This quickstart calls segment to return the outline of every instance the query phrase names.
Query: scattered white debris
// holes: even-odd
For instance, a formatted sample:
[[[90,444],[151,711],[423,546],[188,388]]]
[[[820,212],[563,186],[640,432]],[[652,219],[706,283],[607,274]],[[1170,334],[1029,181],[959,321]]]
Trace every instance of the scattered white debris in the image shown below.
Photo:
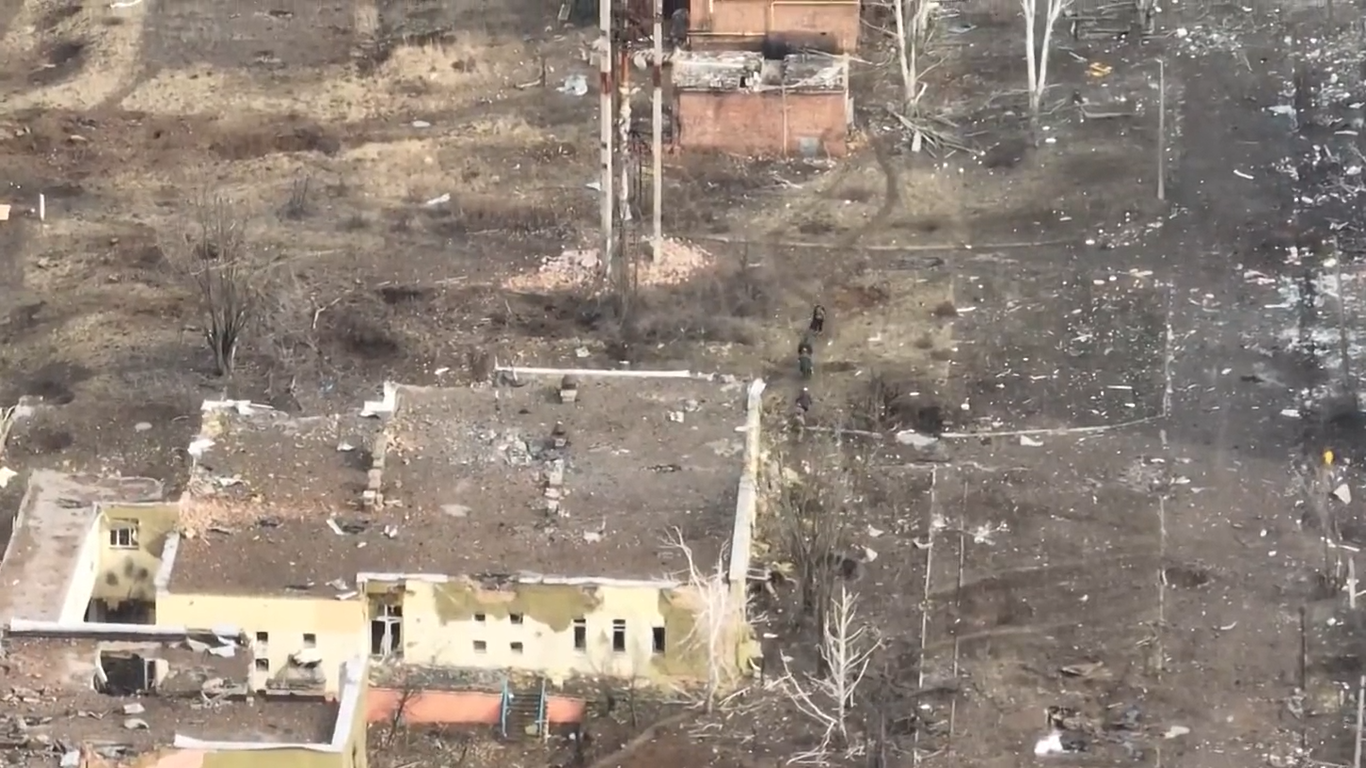
[[[192,457],[199,460],[207,450],[214,445],[214,440],[204,437],[199,437],[192,441],[187,448],[187,453]]]
[[[337,449],[340,452],[349,452],[355,450],[355,446],[350,443],[346,441],[343,441],[338,444]]]
[[[1065,752],[1061,739],[1061,733],[1055,730],[1037,741],[1034,747],[1034,754],[1041,757],[1050,755],[1061,754]]]
[[[585,96],[588,92],[588,85],[586,76],[581,74],[567,76],[562,85],[556,89],[561,93],[574,96]]]
[[[1279,414],[1283,417],[1292,418],[1301,418],[1300,410],[1296,409],[1287,408],[1281,410]]]
[[[0,466],[0,489],[6,488],[10,481],[18,475],[18,473],[6,466]]]
[[[667,413],[667,420],[674,423],[682,423],[684,420],[684,413],[681,411],[671,411]]]
[[[1332,492],[1334,497],[1344,504],[1350,504],[1352,497],[1350,487],[1345,483],[1341,484]]]
[[[603,533],[596,531],[584,531],[583,536],[586,543],[600,543],[604,537]]]
[[[427,207],[432,207],[444,204],[450,202],[451,198],[451,193],[443,193],[442,195],[428,200],[423,205]]]
[[[439,376],[443,375],[448,372],[449,372],[450,368],[448,367],[439,367],[433,371],[433,375]]]
[[[1188,727],[1180,725],[1172,725],[1164,734],[1164,738],[1170,739],[1189,734],[1192,731]]]
[[[544,292],[595,286],[602,271],[598,249],[566,249],[557,256],[546,258],[539,270],[513,276],[504,283],[505,289],[521,292]],[[640,264],[635,277],[641,286],[674,285],[686,282],[715,264],[715,257],[705,250],[675,239],[665,238],[659,259]]]
[[[870,538],[875,538],[879,537],[885,533],[883,530],[876,528],[869,524],[867,532]]]
[[[432,124],[429,122],[422,120],[414,120],[411,124],[412,127],[420,129],[430,128]]]
[[[1251,175],[1235,169],[1233,172],[1235,176],[1247,180],[1252,180],[1255,178]]]
[[[863,549],[863,562],[868,563],[874,562],[879,556],[877,552],[870,547],[864,546]]]
[[[994,535],[998,533],[1009,531],[1008,525],[1004,523],[992,524],[988,523],[977,526],[971,533],[974,542],[980,544],[992,544]]]
[[[144,713],[146,711],[144,705],[134,702],[123,705],[123,713],[127,715],[135,715]]]
[[[441,507],[442,512],[452,517],[461,518],[465,518],[469,516],[472,510],[470,507],[459,504],[443,504]]]
[[[926,435],[913,430],[903,430],[895,434],[895,439],[899,444],[906,445],[919,449],[924,449],[933,446],[938,443],[938,438],[930,435]]]
[[[383,532],[386,537],[392,539],[396,538],[398,536],[399,530],[397,525],[390,524],[385,526]]]
[[[345,533],[333,517],[326,518],[326,523],[333,533],[340,536],[345,535]]]
[[[290,654],[290,659],[297,665],[306,667],[316,665],[321,663],[323,659],[321,652],[316,649],[304,649]]]
[[[579,347],[575,349],[575,356],[578,358],[586,358],[590,356],[590,351],[585,347]]]
[[[1021,446],[1034,447],[1038,447],[1043,445],[1042,441],[1030,437],[1026,435],[1019,435],[1019,443]]]
[[[148,422],[140,422],[136,424],[135,423],[134,428],[135,432],[143,432],[151,430],[153,425]]]

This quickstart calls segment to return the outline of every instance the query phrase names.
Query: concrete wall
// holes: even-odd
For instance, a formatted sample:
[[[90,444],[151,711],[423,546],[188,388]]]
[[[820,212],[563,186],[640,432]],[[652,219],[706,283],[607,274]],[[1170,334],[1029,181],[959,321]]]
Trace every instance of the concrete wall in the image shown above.
[[[680,124],[679,143],[683,148],[711,150],[744,155],[799,155],[805,139],[817,140],[824,155],[839,157],[847,154],[848,108],[847,94],[842,93],[722,92],[678,91],[677,106]]]
[[[155,600],[156,591],[154,582],[161,565],[161,556],[168,536],[175,528],[178,518],[178,508],[174,505],[156,504],[152,505],[113,505],[102,508],[99,522],[100,540],[99,574],[95,581],[91,597],[108,601],[114,605],[127,600]],[[114,547],[110,532],[119,526],[132,524],[137,530],[137,547],[132,549]]]
[[[732,591],[732,601],[743,607],[747,622],[748,584],[758,514],[760,465],[763,451],[763,434],[762,430],[763,396],[767,382],[756,378],[747,389],[745,441],[742,473],[738,488],[735,515],[732,530],[728,577]]]
[[[695,41],[705,44],[706,38],[712,35],[760,40],[766,37],[781,39],[838,53],[854,53],[857,49],[860,30],[860,4],[845,0],[690,0],[690,23]]]
[[[338,695],[341,665],[359,654],[368,654],[368,628],[365,623],[364,604],[358,600],[345,601],[304,597],[272,596],[249,597],[167,593],[163,592],[155,595],[158,624],[186,626],[211,626],[229,624],[241,629],[252,646],[253,655],[258,662],[264,658],[264,668],[253,668],[251,683],[258,691],[266,688],[267,682],[288,668],[290,655],[305,649],[305,634],[314,635],[317,651],[323,659],[321,666],[326,677],[324,689],[328,695]],[[257,641],[259,633],[265,633],[264,645]]]
[[[402,600],[402,662],[416,665],[535,671],[557,681],[576,675],[608,676],[626,679],[699,680],[707,677],[706,657],[692,640],[696,605],[687,588],[667,583],[631,582],[575,585],[563,584],[512,584],[490,591],[464,579],[433,581],[410,579],[399,581],[367,581],[366,590],[372,600]],[[624,647],[620,650],[614,645],[615,621],[624,622]],[[663,630],[664,650],[657,653],[654,646],[656,628]],[[581,625],[583,648],[576,647],[576,630]]]
[[[100,571],[102,552],[101,542],[106,534],[97,515],[92,521],[73,561],[73,565],[68,576],[68,585],[64,596],[58,621],[63,624],[75,624],[84,622],[91,596],[97,584]]]

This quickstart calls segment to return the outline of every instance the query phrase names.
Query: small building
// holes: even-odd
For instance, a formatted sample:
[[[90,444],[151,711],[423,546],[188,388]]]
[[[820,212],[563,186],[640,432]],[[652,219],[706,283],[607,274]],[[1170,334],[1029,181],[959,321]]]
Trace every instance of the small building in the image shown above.
[[[813,49],[834,53],[854,53],[857,49],[860,31],[860,0],[689,0],[689,39],[693,47],[700,49],[733,48],[754,48],[764,40],[796,47]]]
[[[744,155],[771,156],[842,157],[848,152],[848,132],[854,116],[848,85],[848,61],[843,57],[818,54],[793,54],[779,60],[765,59],[763,53],[746,51],[679,51],[674,54],[672,72],[678,130],[677,143],[683,149],[704,149]]]

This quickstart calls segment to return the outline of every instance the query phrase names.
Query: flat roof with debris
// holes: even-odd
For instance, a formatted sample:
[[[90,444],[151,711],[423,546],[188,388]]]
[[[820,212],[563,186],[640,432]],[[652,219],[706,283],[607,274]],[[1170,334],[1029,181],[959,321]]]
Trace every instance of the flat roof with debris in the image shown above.
[[[722,92],[739,91],[760,93],[776,91],[797,92],[841,92],[847,89],[848,61],[846,57],[817,54],[792,54],[780,60],[766,60],[761,52],[739,51],[677,51],[673,59],[673,84],[677,90]]]
[[[244,697],[250,658],[243,649],[230,656],[215,652],[232,646],[232,641],[206,633],[201,637],[190,634],[177,640],[159,641],[126,637],[119,639],[9,635],[4,639],[7,684],[0,694],[0,752],[61,755],[89,744],[98,756],[118,760],[170,745],[177,734],[213,741],[288,743],[327,743],[333,739],[339,704],[312,698]],[[140,661],[163,659],[165,674],[153,691],[134,691],[128,677],[135,674]],[[108,684],[96,691],[97,664]]]
[[[560,377],[523,378],[517,386],[445,389],[396,387],[390,414],[374,420],[370,442],[340,433],[304,442],[293,417],[222,411],[216,446],[203,457],[212,472],[194,484],[209,497],[188,502],[201,517],[199,531],[178,542],[169,588],[171,592],[345,594],[360,572],[462,575],[513,574],[657,580],[683,568],[665,539],[676,526],[702,561],[716,561],[732,531],[743,460],[746,383],[727,376],[710,380],[580,377],[575,403],[560,403]],[[377,504],[362,503],[369,483],[381,489]],[[253,450],[236,444],[233,435],[249,435]],[[297,486],[288,482],[291,471],[301,472]]]
[[[0,563],[0,627],[15,618],[58,621],[85,543],[93,526],[99,522],[99,504],[154,502],[162,498],[163,488],[159,481],[145,478],[109,478],[86,475],[71,475],[40,469],[31,475],[25,495],[14,520],[12,535]]]

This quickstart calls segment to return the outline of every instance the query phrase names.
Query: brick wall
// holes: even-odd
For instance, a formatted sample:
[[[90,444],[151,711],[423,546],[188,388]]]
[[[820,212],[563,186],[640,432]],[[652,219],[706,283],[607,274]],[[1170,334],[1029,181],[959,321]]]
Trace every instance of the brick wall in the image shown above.
[[[838,0],[690,0],[690,24],[692,31],[705,33],[697,36],[704,41],[707,34],[747,36],[757,41],[767,36],[837,52],[854,52],[857,48],[860,29],[860,5],[858,1]]]
[[[847,115],[846,98],[843,93],[790,93],[786,95],[786,122],[784,118],[784,96],[778,92],[757,93],[739,92],[718,93],[685,91],[678,93],[679,145],[685,149],[702,149],[756,156],[800,155],[803,139],[819,140],[823,154],[839,157],[847,153]]]

